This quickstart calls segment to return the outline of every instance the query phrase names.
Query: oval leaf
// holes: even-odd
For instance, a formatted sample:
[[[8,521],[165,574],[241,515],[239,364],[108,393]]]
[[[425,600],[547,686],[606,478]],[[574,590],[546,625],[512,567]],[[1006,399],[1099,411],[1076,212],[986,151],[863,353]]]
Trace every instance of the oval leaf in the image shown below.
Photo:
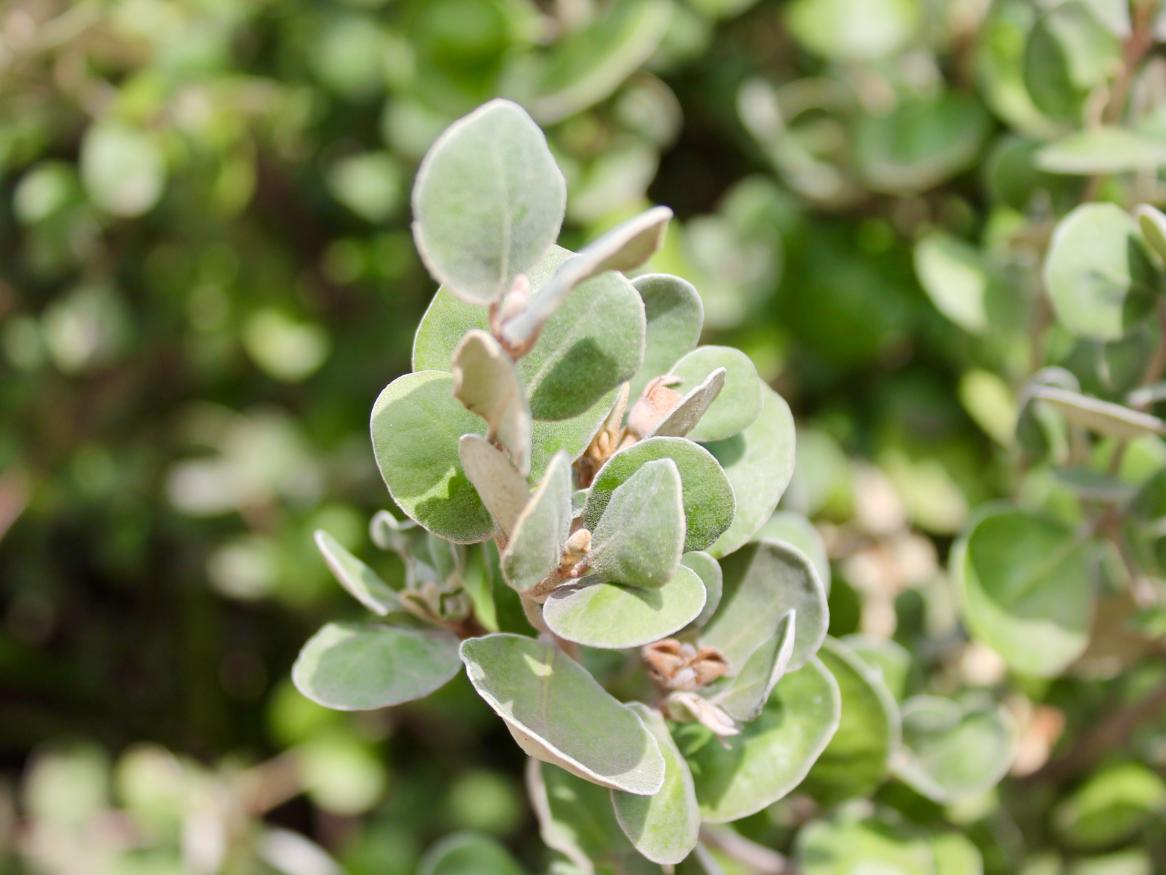
[[[508,851],[494,838],[464,831],[445,837],[429,848],[418,865],[417,875],[524,875],[524,870],[515,861]]]
[[[645,274],[634,279],[632,283],[641,296],[646,316],[646,336],[643,366],[631,383],[630,397],[637,400],[650,380],[667,372],[669,367],[695,346],[701,334],[704,316],[702,302],[695,288],[686,280],[667,274]]]
[[[801,551],[811,562],[823,583],[827,596],[830,592],[831,572],[826,546],[819,531],[805,516],[791,511],[779,510],[770,519],[754,536],[754,540],[775,540],[789,545]]]
[[[506,454],[477,434],[462,435],[458,447],[462,468],[501,531],[508,536],[514,529],[518,518],[528,502],[529,490],[526,481],[513,466]]]
[[[692,440],[704,442],[725,440],[741,432],[756,420],[761,410],[763,386],[752,360],[744,353],[731,347],[715,346],[701,346],[688,353],[672,366],[669,373],[679,379],[672,389],[686,393],[702,384],[716,369],[724,368],[726,373],[724,386],[707,411],[688,435]]]
[[[758,717],[774,688],[789,667],[795,640],[796,614],[791,610],[780,619],[776,632],[769,641],[763,642],[746,661],[742,668],[713,699],[714,704],[739,723],[750,722]]]
[[[482,417],[487,422],[487,436],[505,448],[518,472],[524,476],[529,473],[532,435],[532,420],[525,394],[512,360],[497,341],[485,331],[473,330],[466,334],[455,351],[453,359],[454,394],[470,411]]]
[[[1166,436],[1166,421],[1147,413],[1073,391],[1050,386],[1034,385],[1028,397],[1042,400],[1059,410],[1070,423],[1108,436],[1125,439],[1135,438],[1147,433]]]
[[[716,368],[701,383],[690,389],[662,419],[652,427],[649,436],[666,436],[683,437],[689,435],[707,413],[724,387],[727,371],[723,368]]]
[[[520,593],[539,583],[557,569],[570,532],[572,520],[572,484],[570,462],[563,452],[553,458],[545,476],[518,517],[508,544],[501,557],[501,569],[508,584]]]
[[[379,616],[385,616],[391,612],[403,609],[396,592],[367,565],[347,550],[329,534],[318,529],[314,535],[316,545],[335,578],[357,601]]]
[[[702,551],[693,551],[684,554],[681,559],[683,564],[697,573],[706,589],[706,598],[704,606],[692,624],[698,628],[703,627],[714,614],[720,603],[723,591],[723,577],[720,565],[711,555]]]

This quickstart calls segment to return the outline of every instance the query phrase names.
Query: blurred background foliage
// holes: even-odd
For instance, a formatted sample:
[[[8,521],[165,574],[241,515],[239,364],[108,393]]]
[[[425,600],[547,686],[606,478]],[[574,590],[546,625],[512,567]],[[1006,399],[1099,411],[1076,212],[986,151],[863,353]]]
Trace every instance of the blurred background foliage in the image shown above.
[[[1025,477],[1012,437],[1017,387],[1035,367],[1027,316],[1050,223],[1087,195],[1162,203],[1159,173],[1119,179],[1048,173],[1033,162],[1041,143],[1075,130],[1122,47],[1125,2],[993,0],[6,0],[0,13],[0,869],[24,873],[412,873],[426,845],[454,829],[498,836],[537,872],[543,856],[521,785],[521,756],[462,678],[428,701],[387,713],[334,715],[300,698],[287,679],[298,646],[322,618],[357,610],[332,582],[309,537],[320,526],[355,548],[368,546],[365,520],[388,500],[372,461],[364,422],[379,388],[408,367],[411,333],[434,288],[412,248],[407,198],[417,161],[441,128],[494,94],[519,99],[545,128],[569,182],[567,245],[591,237],[655,201],[678,215],[652,268],[691,277],[705,298],[707,338],[744,347],[798,415],[798,472],[783,505],[815,520],[833,564],[832,634],[896,640],[910,657],[901,682],[917,691],[1004,690],[1022,731],[1015,776],[980,803],[946,810],[894,784],[879,792],[879,817],[951,823],[977,843],[987,872],[1147,875],[1166,869],[1166,726],[1160,712],[1096,771],[1025,779],[1114,702],[1133,701],[1162,680],[1161,614],[1139,614],[1148,636],[1111,635],[1063,679],[1010,678],[997,656],[962,633],[943,560],[974,507],[1025,488],[1045,500],[1057,484]],[[923,291],[931,266],[980,283],[989,257],[1000,309],[991,321]],[[1166,133],[1166,60],[1151,59],[1131,86],[1139,135],[1160,148]],[[753,838],[783,849],[809,809],[796,796],[743,825]],[[1133,446],[1126,465],[1161,465],[1162,443]],[[1027,44],[1049,42],[1038,70],[1025,69]],[[1093,385],[1122,380],[1111,355]],[[1166,39],[1166,15],[1155,13],[1153,39]],[[868,818],[853,830],[893,829]]]

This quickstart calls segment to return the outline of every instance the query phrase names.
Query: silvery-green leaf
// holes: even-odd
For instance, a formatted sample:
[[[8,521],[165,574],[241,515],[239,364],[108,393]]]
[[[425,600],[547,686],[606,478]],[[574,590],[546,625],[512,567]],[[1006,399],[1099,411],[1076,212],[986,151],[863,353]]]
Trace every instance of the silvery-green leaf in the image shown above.
[[[524,476],[529,473],[532,435],[532,422],[529,407],[513,361],[497,341],[485,331],[473,330],[466,334],[455,351],[453,359],[454,394],[468,409],[482,417],[487,422],[487,437],[498,442],[507,452],[516,469]]]
[[[685,551],[701,550],[707,547],[727,529],[733,520],[734,506],[733,489],[714,456],[700,446],[682,438],[657,437],[643,440],[613,455],[595,476],[584,512],[585,523],[593,532],[605,511],[615,489],[628,480],[640,467],[656,459],[672,459],[681,476],[683,510],[686,524]]]
[[[453,541],[467,543],[486,539],[494,530],[495,524],[461,467],[458,452],[458,440],[465,434],[481,434],[484,430],[483,420],[465,409],[453,396],[453,376],[446,372],[426,370],[405,375],[396,379],[383,390],[374,405],[371,418],[372,443],[377,465],[395,503],[410,517],[432,532]]]
[[[701,382],[687,391],[676,404],[651,430],[648,436],[667,436],[680,437],[689,436],[709,410],[724,387],[727,373],[726,368],[716,368]]]
[[[639,398],[646,384],[652,379],[666,373],[670,366],[696,345],[701,333],[704,317],[702,301],[695,288],[686,280],[666,274],[645,274],[634,279],[633,284],[641,296],[646,314],[646,330],[645,353],[642,367],[631,383],[630,396],[633,400]]]
[[[926,234],[917,242],[914,252],[915,271],[924,290],[940,313],[967,331],[981,334],[992,325],[992,311],[993,277],[982,253],[977,249],[947,232],[936,230]]]
[[[526,481],[513,466],[506,454],[477,434],[462,435],[458,447],[462,468],[501,531],[508,536],[513,530],[518,518],[528,501],[529,491]]]
[[[659,791],[664,779],[664,761],[658,745],[637,716],[612,696],[582,667],[549,643],[514,635],[500,633],[466,640],[461,644],[461,657],[466,666],[469,679],[481,697],[510,726],[534,738],[555,757],[556,764],[568,766],[594,783],[636,794],[649,795]]]
[[[398,520],[388,511],[381,510],[374,514],[370,521],[369,528],[370,538],[379,549],[395,551],[403,555],[408,552],[413,533],[417,528],[417,523],[411,519]]]
[[[680,561],[685,539],[684,509],[681,498],[681,477],[676,465],[671,459],[663,458],[643,464],[630,477],[613,490],[609,501],[592,533],[592,546],[587,558],[589,573],[601,579],[631,586],[649,588],[662,586],[672,580]]]
[[[1110,77],[1120,63],[1121,42],[1095,15],[1085,3],[1072,0],[1057,5],[1041,16],[1029,34],[1024,56],[1024,77],[1028,92],[1036,106],[1049,117],[1072,124],[1080,124],[1090,94]]]
[[[1012,669],[1020,673],[1044,677],[1057,675],[1081,654],[1087,645],[1093,612],[1094,592],[1088,543],[1057,522],[1028,511],[1016,509],[991,509],[984,511],[952,549],[949,568],[962,596],[965,620],[972,635],[1000,654]]]
[[[918,4],[912,0],[865,0],[859,4],[844,0],[796,0],[786,7],[787,24],[793,37],[807,49],[825,58],[841,61],[869,61],[891,54],[910,39],[919,25],[921,16]]]
[[[731,674],[737,674],[756,649],[772,637],[781,619],[790,611],[796,611],[794,648],[789,669],[797,669],[813,656],[825,638],[829,615],[823,586],[812,566],[801,552],[777,542],[761,542],[747,545],[721,562],[724,577],[721,607],[702,633],[701,643],[717,647],[729,661]]]
[[[559,453],[551,461],[544,477],[517,518],[511,537],[501,558],[501,570],[508,584],[519,592],[523,592],[537,584],[557,569],[571,528],[572,516],[571,492],[572,488],[571,462],[565,453]]]
[[[780,619],[776,630],[771,639],[761,643],[740,669],[711,700],[738,723],[746,723],[758,717],[774,688],[788,669],[793,652],[796,623],[796,612],[791,610]]]
[[[606,421],[620,392],[618,386],[603,396],[589,409],[574,417],[555,421],[537,420],[533,423],[533,449],[531,463],[531,476],[538,479],[544,474],[551,459],[556,453],[565,452],[572,462],[582,456]]]
[[[721,601],[723,585],[722,571],[718,562],[708,553],[701,551],[692,551],[684,554],[681,559],[682,563],[697,573],[706,589],[706,596],[705,605],[693,623],[698,628],[703,627],[715,613]]]
[[[938,875],[933,852],[928,842],[896,819],[875,816],[862,818],[844,811],[834,819],[816,819],[800,831],[796,843],[796,854],[799,870],[807,875],[854,875],[867,871],[881,875]]]
[[[733,552],[750,540],[773,514],[793,475],[795,455],[795,431],[793,417],[784,399],[770,388],[764,386],[761,412],[752,424],[742,432],[726,440],[710,444],[706,447],[721,464],[736,497],[736,513],[731,525],[708,550],[713,556],[720,557]]]
[[[532,348],[516,364],[535,420],[561,420],[593,415],[600,400],[608,398],[600,419],[611,409],[610,392],[641,369],[645,331],[644,305],[633,285],[619,273],[609,271],[581,284],[548,319]],[[486,309],[460,300],[444,287],[437,291],[414,336],[413,369],[450,368],[453,354],[464,333],[475,328],[488,330]],[[573,253],[556,245],[529,272],[530,286],[537,291]],[[535,440],[540,439],[536,421]]]
[[[968,705],[933,696],[916,696],[906,701],[901,708],[902,728],[902,744],[891,759],[895,775],[921,794],[937,802],[948,803],[976,797],[994,786],[1007,772],[1014,756],[1015,728],[1011,719],[1003,709],[990,704]]]
[[[688,435],[692,440],[706,442],[725,440],[741,432],[757,419],[762,407],[763,386],[752,360],[744,353],[731,347],[715,346],[701,346],[686,354],[670,368],[669,374],[679,379],[671,388],[686,393],[700,385],[716,370],[722,368],[726,371],[724,386],[705,414]]]
[[[452,679],[459,671],[457,638],[444,630],[407,628],[361,623],[329,623],[322,627],[303,647],[292,669],[293,681],[301,693],[318,704],[337,710],[366,710],[395,705],[427,696]]]
[[[1101,340],[1118,340],[1147,314],[1152,304],[1157,275],[1146,251],[1136,222],[1116,204],[1090,203],[1078,207],[1056,225],[1045,261],[1043,275],[1058,321],[1069,331],[1079,336]]]
[[[881,672],[869,666],[843,643],[835,639],[827,638],[817,656],[832,674],[839,687],[843,705],[838,730],[806,779],[805,790],[821,803],[831,805],[844,799],[869,796],[880,786],[888,774],[891,754],[899,745],[900,725],[897,703],[882,679]]]
[[[1166,216],[1160,211],[1149,205],[1142,205],[1137,208],[1136,213],[1140,229],[1149,249],[1156,254],[1160,262],[1166,263]],[[651,331],[649,326],[649,337]]]
[[[641,854],[657,864],[675,865],[687,857],[697,845],[701,820],[692,777],[687,764],[677,748],[660,713],[638,702],[629,705],[640,717],[659,745],[665,760],[665,779],[661,790],[653,796],[647,797],[612,791],[611,795],[616,819],[624,833]]]
[[[418,865],[417,875],[524,875],[524,871],[505,848],[495,838],[471,832],[461,832],[444,837],[428,849]]]
[[[332,573],[340,584],[360,603],[379,616],[385,616],[391,612],[403,610],[396,592],[367,565],[347,550],[329,534],[319,529],[314,534],[315,543]]]
[[[753,540],[775,540],[783,542],[799,549],[811,562],[823,583],[827,596],[830,591],[831,571],[826,547],[818,530],[806,517],[792,511],[778,510],[770,519],[754,536]]]
[[[1166,436],[1166,421],[1148,413],[1069,390],[1048,386],[1036,385],[1031,388],[1030,397],[1040,400],[1058,409],[1070,423],[1111,437],[1129,439],[1148,433]]]
[[[881,638],[860,634],[852,634],[839,639],[845,646],[875,672],[896,701],[900,701],[905,698],[911,669],[911,657],[909,652],[899,643],[891,639]]]
[[[1058,802],[1053,811],[1052,823],[1055,831],[1064,843],[1076,849],[1099,850],[1128,841],[1156,823],[1160,825],[1166,809],[1166,781],[1150,768],[1137,761],[1115,763],[1098,770],[1073,792]]]
[[[548,148],[544,134],[521,107],[506,100],[493,100],[453,124],[435,142],[420,165],[413,190],[414,236],[418,251],[434,278],[468,301],[484,305],[496,299],[513,286],[516,277],[531,270],[556,241],[565,210],[566,183]]]
[[[744,725],[739,735],[720,739],[698,724],[684,724],[673,728],[673,734],[692,771],[702,815],[707,822],[722,823],[740,819],[770,806],[800,784],[837,729],[841,706],[838,688],[829,672],[815,659],[781,679],[758,719]]]
[[[1166,146],[1160,140],[1126,128],[1111,126],[1099,126],[1076,131],[1042,147],[1036,154],[1036,165],[1047,172],[1087,176],[1096,174],[1134,172],[1141,170],[1152,170],[1166,165]]]
[[[525,308],[502,325],[502,336],[510,343],[519,347],[537,333],[573,290],[589,279],[607,271],[627,271],[639,266],[659,248],[673,211],[665,207],[655,207],[614,228],[560,264],[553,274],[530,299]]]
[[[705,604],[706,591],[698,575],[686,566],[680,565],[673,578],[662,586],[643,588],[603,582],[601,578],[585,579],[577,584],[563,584],[554,590],[543,606],[543,619],[549,629],[561,638],[595,648],[618,649],[637,647],[668,637],[694,620]]]

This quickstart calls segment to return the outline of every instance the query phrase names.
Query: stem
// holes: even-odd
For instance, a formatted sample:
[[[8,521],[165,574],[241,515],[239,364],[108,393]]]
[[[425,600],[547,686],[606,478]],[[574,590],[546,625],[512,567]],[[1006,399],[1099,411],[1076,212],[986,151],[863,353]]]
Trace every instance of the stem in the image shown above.
[[[1103,121],[1111,124],[1120,121],[1134,73],[1139,63],[1153,44],[1153,17],[1155,2],[1135,2],[1131,32],[1123,47],[1123,63],[1103,115]]]

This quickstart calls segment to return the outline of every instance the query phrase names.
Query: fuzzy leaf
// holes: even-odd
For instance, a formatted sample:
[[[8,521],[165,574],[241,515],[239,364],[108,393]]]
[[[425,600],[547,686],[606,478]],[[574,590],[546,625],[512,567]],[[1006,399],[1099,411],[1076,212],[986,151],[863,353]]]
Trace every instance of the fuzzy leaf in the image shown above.
[[[700,383],[689,390],[651,431],[649,436],[668,436],[681,437],[688,436],[698,425],[714,403],[725,385],[727,370],[722,367],[714,370]]]
[[[414,236],[419,253],[433,276],[468,301],[485,305],[511,288],[516,278],[532,269],[556,241],[565,211],[566,188],[564,179],[547,146],[544,134],[521,107],[506,100],[493,100],[453,124],[435,142],[420,165],[413,192]]]
[[[654,460],[668,458],[674,462],[680,474],[686,531],[684,551],[701,550],[709,546],[732,523],[734,508],[733,490],[715,458],[706,450],[686,439],[659,437],[641,441],[613,455],[595,476],[584,512],[585,524],[594,531],[605,511],[615,489],[628,480],[640,467]]]
[[[687,392],[704,382],[713,371],[723,367],[726,371],[724,386],[706,413],[688,435],[692,440],[706,442],[723,440],[738,434],[755,421],[761,411],[763,386],[752,360],[744,353],[731,347],[715,346],[701,346],[688,353],[672,366],[669,373],[680,380],[673,388],[681,392]]]
[[[822,582],[828,596],[830,591],[831,571],[826,547],[818,530],[806,517],[791,511],[779,510],[770,519],[754,536],[753,540],[776,540],[797,548],[809,559]]]
[[[494,439],[505,449],[518,472],[524,476],[529,473],[532,435],[532,422],[529,407],[513,361],[492,336],[485,331],[473,330],[466,334],[455,351],[453,359],[454,394],[468,409],[482,417],[487,422],[487,437]]]
[[[633,401],[639,398],[645,386],[650,380],[667,372],[670,366],[696,345],[701,333],[704,317],[702,301],[695,288],[684,279],[666,274],[645,274],[634,279],[633,284],[642,298],[646,316],[646,339],[643,366],[631,383],[630,396]]]
[[[686,566],[678,566],[673,578],[662,586],[643,588],[585,579],[578,584],[562,585],[554,590],[543,606],[543,620],[558,637],[595,648],[622,649],[641,646],[669,636],[687,625],[698,616],[706,600],[706,591],[698,575]]]
[[[322,627],[303,647],[293,667],[292,678],[301,693],[318,704],[337,710],[367,710],[395,705],[425,697],[452,679],[459,671],[457,638],[445,630],[404,628],[367,623],[329,623]]]
[[[651,861],[664,865],[676,865],[691,853],[698,841],[701,818],[692,777],[687,764],[677,748],[660,713],[638,702],[629,705],[640,717],[659,745],[665,760],[665,778],[663,787],[655,796],[647,797],[612,791],[612,803],[619,826],[640,853]]]
[[[531,464],[531,477],[541,478],[554,455],[564,451],[573,462],[582,456],[606,421],[618,396],[619,389],[615,388],[604,395],[589,409],[574,417],[554,421],[536,420],[533,425],[533,448]]]
[[[1154,252],[1161,263],[1166,263],[1166,216],[1160,211],[1149,205],[1142,205],[1137,208],[1136,214],[1142,235],[1150,250]],[[649,338],[651,334],[650,321],[649,323]]]
[[[793,417],[784,399],[768,387],[764,387],[761,413],[751,425],[742,432],[726,440],[710,444],[706,447],[720,462],[736,497],[736,513],[731,525],[708,550],[713,556],[720,557],[733,552],[750,540],[772,515],[794,473],[795,433]]]
[[[355,599],[378,616],[384,616],[402,609],[397,593],[367,565],[347,550],[329,534],[318,529],[313,535],[317,547],[335,578]]]
[[[499,633],[463,641],[460,651],[469,679],[479,694],[507,724],[540,744],[540,757],[600,785],[646,796],[658,792],[664,780],[664,762],[659,747],[638,717],[612,696],[582,667],[552,645],[521,636]]]
[[[788,669],[793,652],[796,624],[796,612],[791,610],[780,619],[775,633],[770,640],[763,641],[746,661],[736,676],[729,679],[724,689],[716,694],[712,701],[740,724],[755,720],[759,716],[775,686]]]
[[[802,781],[837,729],[841,706],[838,688],[829,672],[815,659],[797,671],[785,676],[773,691],[759,718],[743,726],[740,735],[719,739],[699,724],[682,724],[672,731],[692,770],[703,819],[716,824],[731,821],[757,813],[785,796]]]
[[[781,619],[790,611],[796,611],[795,640],[789,670],[799,668],[815,653],[825,638],[829,615],[823,586],[809,561],[797,550],[776,542],[763,542],[749,545],[722,561],[724,583],[721,607],[703,632],[700,643],[717,647],[729,661],[731,674],[739,673],[751,655],[765,642],[771,639]]]
[[[430,531],[455,542],[466,543],[484,540],[494,531],[495,525],[473,486],[461,468],[457,444],[463,434],[483,434],[484,422],[466,409],[453,397],[453,376],[442,371],[421,371],[399,377],[383,390],[374,405],[371,420],[372,443],[377,465],[395,503],[410,517]]]
[[[684,554],[681,559],[682,563],[697,573],[706,589],[706,596],[705,605],[693,623],[698,628],[703,627],[714,614],[721,601],[723,589],[723,578],[720,565],[711,555],[702,551],[692,551]]]
[[[524,871],[505,848],[495,838],[468,832],[461,832],[444,837],[428,849],[418,865],[417,875],[524,875]]]
[[[520,593],[532,587],[556,570],[570,531],[572,520],[572,484],[570,462],[566,454],[560,452],[552,460],[544,477],[517,518],[510,540],[501,558],[501,570],[508,584]]]
[[[1154,415],[1072,391],[1051,386],[1033,385],[1028,396],[1040,400],[1058,409],[1070,423],[1111,437],[1126,439],[1135,438],[1147,433],[1161,436],[1166,435],[1166,421]]]
[[[513,466],[506,454],[475,433],[463,436],[459,442],[459,457],[464,471],[501,531],[508,536],[513,530],[519,516],[527,504],[529,491],[526,481]]]

